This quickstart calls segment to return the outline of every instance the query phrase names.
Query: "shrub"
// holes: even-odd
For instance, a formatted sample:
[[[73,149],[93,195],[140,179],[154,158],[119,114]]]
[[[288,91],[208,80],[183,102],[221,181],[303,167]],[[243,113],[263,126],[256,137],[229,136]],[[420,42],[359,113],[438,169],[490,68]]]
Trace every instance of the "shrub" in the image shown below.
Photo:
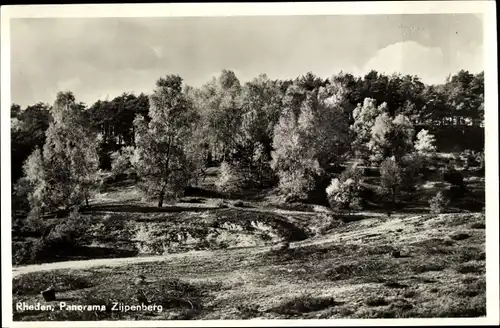
[[[361,190],[362,175],[362,171],[355,166],[341,173],[339,178],[332,179],[331,184],[326,189],[328,200],[332,208],[338,210],[357,210],[362,207],[360,194]]]
[[[15,241],[12,242],[12,264],[15,265],[20,265],[33,262],[32,260],[31,249],[32,251],[34,241],[31,239],[29,239],[21,242]]]
[[[121,176],[131,172],[129,171],[133,170],[133,164],[134,148],[130,146],[127,146],[118,151],[112,153],[110,157],[111,157],[111,170],[113,177]]]
[[[446,198],[442,192],[438,192],[435,197],[434,197],[429,200],[429,204],[431,213],[435,213],[437,214],[445,212],[446,209],[449,204],[449,200]]]
[[[240,190],[241,186],[241,181],[240,177],[238,173],[231,165],[226,162],[223,162],[220,167],[218,178],[215,184],[217,191],[226,194],[231,195],[235,193]]]
[[[344,225],[344,221],[332,215],[322,213],[318,215],[321,219],[319,223],[315,226],[312,226],[311,229],[312,230],[314,234],[323,234],[329,231],[330,230],[341,226]]]
[[[387,305],[389,304],[387,300],[384,298],[382,297],[372,296],[365,300],[365,304],[372,307],[383,306]]]
[[[90,228],[90,220],[86,217],[82,216],[78,211],[74,210],[68,217],[56,223],[50,232],[47,237],[48,241],[55,246],[61,246],[74,247],[79,246],[83,244],[87,241],[89,228]]]
[[[331,297],[316,297],[306,294],[285,301],[273,309],[274,312],[281,314],[290,315],[294,315],[316,311],[322,310],[329,307],[333,306],[336,304],[335,300]]]
[[[292,202],[306,200],[309,196],[310,192],[314,190],[316,182],[315,179],[316,177],[306,171],[284,171],[278,172],[279,180],[279,188],[280,192],[284,195],[287,202]]]
[[[27,219],[28,223],[24,225],[25,233],[37,227],[39,229],[36,234],[32,233],[32,235],[36,235],[36,239],[30,239],[20,243],[13,244],[13,260],[15,264],[36,263],[56,257],[62,253],[84,244],[88,241],[87,238],[90,227],[90,220],[82,216],[75,210],[67,218],[57,219],[54,223],[49,223],[36,217],[31,217]]]
[[[459,158],[462,164],[464,169],[467,170],[472,167],[484,168],[484,153],[482,152],[478,152],[471,150],[467,149],[460,153]]]
[[[48,221],[41,217],[40,213],[36,211],[31,211],[26,218],[18,220],[16,223],[16,231],[20,236],[29,237],[39,237],[43,235],[46,230],[49,226]]]
[[[135,233],[133,239],[136,243],[136,246],[140,253],[162,253],[164,249],[159,249],[158,245],[157,240],[158,239],[153,230],[149,229],[145,225],[141,225],[139,229]]]
[[[445,172],[443,175],[443,180],[451,184],[451,186],[447,193],[447,197],[452,200],[457,199],[462,197],[466,194],[467,190],[464,180],[463,174],[454,170],[449,171],[451,172]]]
[[[59,250],[44,237],[41,237],[36,239],[29,239],[23,242],[14,242],[12,245],[12,259],[14,265],[30,264],[35,263],[40,263],[47,259],[54,258]]]
[[[435,137],[431,134],[430,134],[428,130],[422,129],[417,135],[417,139],[414,146],[416,151],[423,154],[431,154],[435,152],[436,150],[435,141],[436,143]]]

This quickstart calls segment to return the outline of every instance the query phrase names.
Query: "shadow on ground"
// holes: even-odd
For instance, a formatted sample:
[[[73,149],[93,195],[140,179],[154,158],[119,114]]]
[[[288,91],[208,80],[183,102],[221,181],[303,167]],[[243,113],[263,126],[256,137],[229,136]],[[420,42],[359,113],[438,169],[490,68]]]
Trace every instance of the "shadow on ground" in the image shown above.
[[[201,212],[216,209],[216,207],[203,207],[181,206],[173,205],[175,206],[166,206],[161,208],[152,206],[131,205],[115,204],[103,204],[101,205],[95,205],[89,208],[82,211],[83,213],[102,212],[132,213],[148,213],[175,212],[184,212],[182,211]]]
[[[68,261],[77,260],[82,260],[114,258],[135,257],[139,254],[137,250],[118,249],[109,247],[91,246],[79,246],[81,247],[68,248],[60,251],[59,253],[44,259],[43,263]]]

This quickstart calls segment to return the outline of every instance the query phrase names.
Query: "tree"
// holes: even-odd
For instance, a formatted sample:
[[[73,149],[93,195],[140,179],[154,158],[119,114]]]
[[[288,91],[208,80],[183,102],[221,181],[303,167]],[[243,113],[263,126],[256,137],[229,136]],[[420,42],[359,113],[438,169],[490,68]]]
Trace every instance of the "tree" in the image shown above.
[[[23,175],[22,166],[27,158],[37,147],[42,148],[45,142],[45,134],[52,119],[48,105],[43,103],[38,103],[30,106],[16,114],[16,118],[11,119],[11,158],[12,168],[11,172],[12,182],[14,183]],[[15,104],[13,111],[17,112],[17,107]]]
[[[275,129],[273,140],[273,147],[271,167],[277,174],[279,178],[280,188],[283,193],[291,197],[306,198],[308,193],[314,186],[314,177],[322,173],[318,161],[314,157],[311,149],[306,148],[301,139],[301,135],[297,120],[292,112],[284,112]]]
[[[314,188],[316,181],[330,165],[338,162],[346,152],[349,142],[348,123],[341,106],[345,95],[342,88],[337,85],[329,85],[318,90],[305,91],[305,99],[301,102],[299,115],[297,117],[297,97],[286,97],[287,105],[283,110],[279,121],[275,128],[273,142],[273,148],[271,166],[277,173],[280,181],[280,187],[282,191],[292,197],[305,198],[309,192]],[[294,86],[290,86],[295,95],[300,94]]]
[[[207,131],[210,138],[210,143],[214,153],[218,154],[223,160],[227,160],[230,155],[234,150],[236,144],[235,137],[240,126],[242,113],[241,104],[241,85],[234,72],[224,69],[219,77],[202,86],[200,98],[198,107],[202,109],[203,120],[207,121]]]
[[[241,101],[243,113],[242,122],[239,135],[243,143],[248,142],[255,142],[260,143],[265,147],[269,149],[274,130],[274,127],[278,120],[280,115],[282,97],[276,83],[272,81],[264,74],[245,84],[242,91]]]
[[[280,91],[276,83],[268,79],[266,75],[260,75],[259,77],[245,84],[243,88],[241,99],[243,113],[239,130],[235,137],[237,146],[231,157],[230,161],[240,169],[248,183],[262,185],[271,178],[269,165],[271,149],[271,145],[275,126],[279,118],[282,98]]]
[[[397,197],[399,193],[402,180],[401,173],[401,169],[394,157],[390,157],[385,159],[381,164],[380,169],[380,182],[379,193],[390,203],[390,208],[389,212],[394,209],[397,201]]]
[[[353,124],[349,127],[354,134],[355,138],[352,146],[355,153],[367,159],[369,153],[368,144],[372,136],[372,129],[375,124],[375,120],[382,114],[386,113],[388,118],[388,109],[386,104],[384,103],[377,107],[375,99],[369,98],[365,98],[362,104],[358,104],[356,108],[353,111]],[[386,117],[386,116],[379,118],[381,119]]]
[[[16,192],[26,194],[30,207],[31,211],[41,211],[48,207],[48,188],[49,188],[45,171],[45,164],[42,155],[42,151],[37,147],[27,158],[23,166],[24,177],[20,179],[16,187]]]
[[[29,193],[29,198],[32,209],[53,210],[61,209],[68,210],[81,204],[84,199],[87,205],[98,180],[97,138],[86,124],[82,113],[83,105],[76,102],[72,92],[59,92],[52,108],[52,114],[54,120],[46,131],[46,140],[42,152],[38,149],[29,157],[25,164],[24,169],[26,179],[30,184],[32,189]]]
[[[211,153],[209,139],[206,129],[207,127],[204,120],[197,119],[193,124],[191,136],[187,138],[186,148],[187,162],[190,166],[190,170],[192,174],[193,183],[198,184],[206,179],[207,170],[211,159]]]
[[[182,193],[189,182],[191,175],[188,157],[186,153],[186,146],[193,130],[193,124],[198,120],[198,114],[189,100],[182,91],[182,78],[177,75],[169,75],[156,81],[156,88],[150,98],[150,106],[149,115],[151,119],[149,123],[143,118],[139,116],[134,120],[136,139],[135,157],[137,173],[140,180],[139,186],[146,196],[156,198],[158,202],[158,207],[162,207],[165,199],[175,199]]]
[[[118,151],[122,147],[134,146],[135,141],[134,138],[135,134],[133,121],[137,115],[142,115],[148,121],[149,102],[148,97],[142,93],[137,96],[130,93],[125,93],[116,97],[110,101],[103,101],[99,100],[92,105],[86,112],[87,118],[95,132],[100,135],[99,152],[100,167],[104,169],[111,169],[111,153]]]
[[[361,95],[361,87],[360,89],[361,81],[359,78],[355,78],[352,74],[346,73],[342,72],[332,76],[328,81],[329,84],[337,85],[342,87],[344,91],[345,95],[345,101],[342,105],[342,107],[350,125],[354,122],[353,112],[357,105],[362,102]]]
[[[429,85],[425,87],[422,95],[423,101],[423,106],[420,112],[419,121],[428,126],[442,126],[447,124],[447,119],[451,112],[451,108],[447,101],[446,96],[443,85]]]
[[[461,69],[459,72],[448,79],[445,85],[447,100],[453,110],[451,115],[452,115],[454,125],[462,125],[471,124],[473,119],[477,118],[478,109],[479,105],[476,98],[481,94],[481,87],[477,88],[473,88],[475,92],[479,91],[479,94],[473,94],[471,87],[474,81],[474,75],[469,72]]]
[[[401,114],[397,115],[393,120],[387,113],[381,113],[375,120],[375,122],[371,130],[371,138],[367,145],[371,153],[370,159],[375,162],[379,162],[384,158],[394,156],[398,161],[406,154],[413,150],[413,142],[414,130],[413,125],[407,117]]]
[[[13,103],[11,106],[10,113],[11,119],[14,118],[16,118],[17,119],[21,113],[21,109],[20,105]]]
[[[400,159],[399,164],[401,171],[401,177],[400,190],[406,192],[412,193],[417,189],[421,180],[423,176],[422,172],[422,168],[426,165],[427,158],[419,153],[417,152],[412,152],[405,155]]]
[[[434,153],[436,150],[435,141],[435,137],[431,134],[430,134],[428,130],[424,129],[422,129],[417,135],[417,140],[415,141],[415,145],[414,147],[417,152],[423,155],[428,155]]]

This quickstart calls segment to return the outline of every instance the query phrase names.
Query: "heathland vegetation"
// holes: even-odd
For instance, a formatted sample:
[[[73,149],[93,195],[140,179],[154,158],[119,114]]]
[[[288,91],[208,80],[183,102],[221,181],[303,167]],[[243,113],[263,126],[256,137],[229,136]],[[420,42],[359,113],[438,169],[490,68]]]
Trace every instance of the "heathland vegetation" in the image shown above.
[[[13,280],[16,300],[31,298],[34,291],[51,283],[63,291],[85,291],[78,298],[108,303],[112,297],[131,298],[135,296],[117,292],[112,280],[127,281],[126,275],[147,272],[154,301],[176,310],[180,318],[229,318],[313,316],[322,317],[382,317],[469,316],[485,315],[484,274],[484,74],[460,71],[439,85],[426,85],[415,76],[371,72],[361,78],[342,72],[325,80],[311,73],[289,80],[273,80],[263,74],[243,84],[231,70],[226,70],[198,89],[184,84],[179,75],[167,75],[158,79],[150,95],[125,93],[111,100],[99,100],[90,106],[76,100],[72,91],[59,92],[53,104],[39,103],[22,108],[14,103],[11,108],[12,175],[12,232],[14,265],[114,257],[133,257],[143,254],[183,253],[186,257],[173,258],[170,263],[139,264],[110,275],[96,269],[91,272],[28,273]],[[191,282],[159,277],[166,269],[172,276],[190,276]],[[438,286],[432,283],[444,279],[462,286],[452,292],[450,285]],[[204,250],[209,262],[188,254],[193,250]],[[249,281],[239,283],[228,278],[237,271]],[[292,296],[294,285],[310,293]],[[17,313],[18,318],[32,320],[36,314]],[[285,301],[272,298],[281,292],[292,298]],[[103,319],[119,316],[107,313]],[[254,307],[260,302],[266,309]],[[239,296],[228,289],[238,290]]]

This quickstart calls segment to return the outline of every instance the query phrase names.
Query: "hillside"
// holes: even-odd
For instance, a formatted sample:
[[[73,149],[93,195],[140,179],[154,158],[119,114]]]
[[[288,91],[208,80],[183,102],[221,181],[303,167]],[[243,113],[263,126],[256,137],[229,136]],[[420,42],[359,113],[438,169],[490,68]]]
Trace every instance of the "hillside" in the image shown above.
[[[173,254],[133,257],[112,260],[91,260],[72,262],[57,262],[36,266],[15,267],[13,283],[14,320],[101,320],[226,319],[273,318],[370,318],[393,317],[476,317],[485,315],[485,223],[483,214],[413,214],[331,217],[329,226],[316,230],[301,230],[301,220],[307,220],[309,227],[319,227],[328,215],[324,213],[275,210],[262,210],[259,217],[272,223],[274,219],[304,232],[305,239],[290,234],[283,238],[299,239],[291,243],[289,249],[280,250],[262,238],[262,229],[246,230],[233,226],[226,226],[226,242],[243,241],[247,244],[201,250],[194,249]],[[16,302],[43,302],[38,292],[53,285],[58,293],[54,311],[16,311]],[[163,306],[163,311],[137,311],[127,312],[109,311],[113,302],[131,305],[138,304],[137,295],[143,295],[149,303]],[[256,213],[247,209],[234,207],[212,210],[213,218],[231,215],[241,223],[255,221]],[[108,304],[107,311],[71,311],[58,309],[59,300],[71,304]],[[175,214],[141,213],[142,220],[150,219],[171,227],[190,226],[174,220]],[[205,211],[199,213],[197,219],[211,216]],[[138,284],[137,280],[142,274],[145,279]],[[279,226],[276,231],[288,230]]]

